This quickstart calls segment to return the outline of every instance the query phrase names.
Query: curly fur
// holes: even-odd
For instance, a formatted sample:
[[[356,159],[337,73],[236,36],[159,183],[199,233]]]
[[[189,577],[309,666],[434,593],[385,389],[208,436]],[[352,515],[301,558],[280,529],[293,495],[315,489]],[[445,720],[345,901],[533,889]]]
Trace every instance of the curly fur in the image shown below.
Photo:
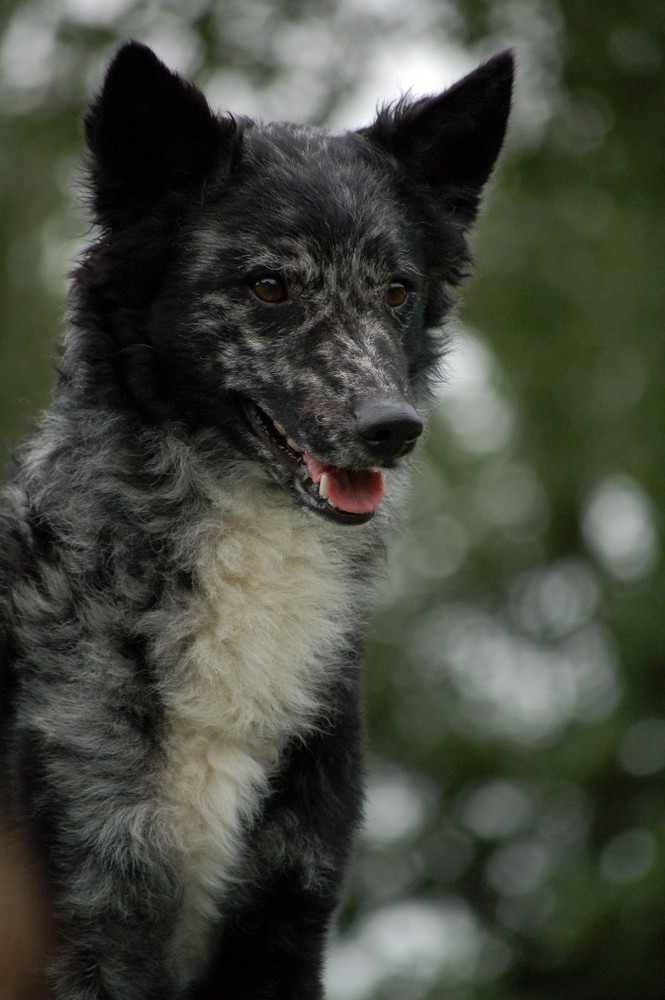
[[[100,233],[76,271],[57,392],[34,441],[22,451],[0,506],[1,731],[3,824],[29,853],[45,884],[56,937],[47,971],[54,1000],[260,1000],[314,1000],[322,996],[321,957],[362,806],[362,757],[358,685],[361,639],[376,565],[399,493],[400,458],[414,443],[445,338],[440,326],[470,259],[464,236],[503,140],[510,100],[512,58],[504,53],[440,96],[382,112],[373,127],[339,136],[287,124],[268,125],[212,114],[199,91],[166,69],[145,46],[131,43],[120,50],[86,119],[91,189]],[[336,510],[307,478],[302,452],[357,488],[386,468],[386,496],[376,511]],[[274,304],[259,301],[251,289],[266,275],[289,295]],[[396,283],[406,294],[393,309],[385,292]],[[367,400],[382,417],[367,427]]]

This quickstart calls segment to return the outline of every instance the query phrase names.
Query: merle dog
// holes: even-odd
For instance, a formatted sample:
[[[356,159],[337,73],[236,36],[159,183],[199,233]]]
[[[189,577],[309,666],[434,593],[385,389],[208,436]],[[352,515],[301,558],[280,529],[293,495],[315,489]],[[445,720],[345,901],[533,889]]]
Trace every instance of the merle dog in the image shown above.
[[[501,53],[439,96],[397,102],[360,131],[337,133],[213,114],[200,91],[169,70],[144,45],[129,43],[120,50],[86,119],[90,186],[99,233],[76,270],[56,393],[33,442],[21,452],[0,506],[0,630],[3,845],[19,849],[50,915],[49,995],[61,1000],[313,1000],[322,996],[322,954],[362,807],[362,761],[358,682],[363,627],[371,585],[398,493],[399,467],[415,445],[445,339],[441,326],[471,259],[465,238],[503,141],[511,98],[513,56]]]

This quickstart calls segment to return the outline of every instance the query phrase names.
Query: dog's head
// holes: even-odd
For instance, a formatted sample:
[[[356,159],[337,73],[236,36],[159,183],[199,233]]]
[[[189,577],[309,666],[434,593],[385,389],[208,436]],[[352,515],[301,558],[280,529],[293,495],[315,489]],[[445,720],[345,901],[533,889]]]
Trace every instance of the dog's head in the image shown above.
[[[217,428],[240,453],[257,461],[306,508],[348,525],[369,519],[381,500],[384,469],[390,469],[413,448],[423,428],[421,413],[445,343],[440,327],[470,260],[465,237],[503,141],[510,106],[513,66],[511,53],[501,53],[441,95],[385,108],[367,129],[339,134],[285,124],[265,125],[212,113],[200,91],[167,69],[147,47],[131,42],[119,51],[86,121],[94,208],[103,232],[80,267],[76,329],[95,329],[95,336],[78,335],[88,372],[113,389],[114,405],[131,406],[145,420]]]

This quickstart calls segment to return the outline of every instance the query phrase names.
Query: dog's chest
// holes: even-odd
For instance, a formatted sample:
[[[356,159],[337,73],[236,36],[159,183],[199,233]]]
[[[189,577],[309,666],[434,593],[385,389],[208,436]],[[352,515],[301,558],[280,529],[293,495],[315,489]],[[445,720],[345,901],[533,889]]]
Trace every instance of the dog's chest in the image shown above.
[[[162,797],[183,863],[183,910],[172,947],[178,979],[185,981],[194,975],[206,955],[208,932],[216,913],[216,902],[231,878],[242,847],[242,832],[258,808],[287,739],[312,723],[346,640],[351,624],[348,609],[353,601],[347,564],[329,527],[279,501],[268,504],[262,491],[246,486],[209,515],[198,528],[194,591],[167,626],[162,642],[177,636],[181,653],[177,674],[164,691],[168,722],[167,762]]]

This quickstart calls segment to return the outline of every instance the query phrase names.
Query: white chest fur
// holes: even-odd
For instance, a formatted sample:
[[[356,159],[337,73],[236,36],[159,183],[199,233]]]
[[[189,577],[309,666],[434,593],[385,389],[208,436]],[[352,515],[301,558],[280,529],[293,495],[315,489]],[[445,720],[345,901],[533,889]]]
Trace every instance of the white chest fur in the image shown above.
[[[172,947],[176,976],[183,983],[194,975],[206,952],[208,932],[219,894],[232,878],[242,826],[257,809],[287,738],[310,725],[317,709],[323,684],[334,668],[349,627],[348,607],[357,603],[349,578],[345,538],[316,516],[305,516],[287,501],[267,496],[263,482],[247,479],[209,511],[196,530],[196,589],[184,608],[175,611],[160,641],[172,644],[176,636],[181,653],[177,675],[164,691],[169,725],[168,760],[162,803],[184,864],[185,895],[180,923]]]

